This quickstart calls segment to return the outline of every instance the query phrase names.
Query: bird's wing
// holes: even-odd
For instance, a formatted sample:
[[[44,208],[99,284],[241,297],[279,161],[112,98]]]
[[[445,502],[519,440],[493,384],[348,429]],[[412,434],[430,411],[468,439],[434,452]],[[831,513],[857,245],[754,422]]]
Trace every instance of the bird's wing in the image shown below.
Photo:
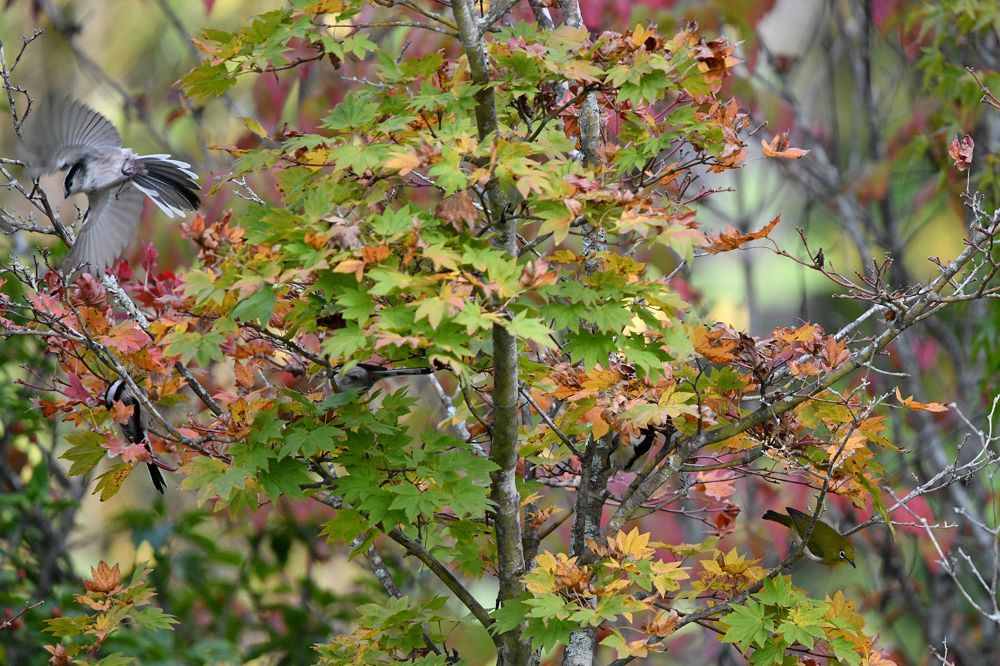
[[[103,152],[121,146],[121,139],[115,127],[103,116],[79,101],[68,99],[50,99],[44,100],[25,121],[22,132],[22,141],[19,147],[19,156],[28,164],[32,177],[66,168],[86,155]]]
[[[89,197],[90,206],[87,212],[84,225],[63,265],[64,269],[71,271],[83,264],[92,274],[98,274],[115,261],[126,247],[138,225],[143,205],[143,194],[129,184],[100,191]]]

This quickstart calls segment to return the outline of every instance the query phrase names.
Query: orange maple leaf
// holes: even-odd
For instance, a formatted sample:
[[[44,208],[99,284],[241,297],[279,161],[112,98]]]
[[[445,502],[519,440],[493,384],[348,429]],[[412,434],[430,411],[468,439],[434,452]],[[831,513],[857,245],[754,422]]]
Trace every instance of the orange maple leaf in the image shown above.
[[[745,233],[741,233],[733,227],[729,227],[717,236],[709,238],[709,245],[704,249],[711,254],[716,254],[737,249],[742,245],[748,242],[766,237],[780,221],[781,217],[780,214],[763,228],[755,232]]]
[[[126,424],[131,418],[134,411],[134,405],[127,405],[122,402],[118,401],[113,403],[109,411],[114,422],[120,424]]]
[[[694,486],[694,490],[714,499],[721,501],[728,500],[735,490],[734,483],[736,478],[725,470],[720,469],[716,470],[708,470],[699,472],[696,477],[697,482]]]
[[[809,153],[809,151],[797,148],[789,148],[788,132],[784,132],[773,136],[770,142],[761,139],[761,146],[765,156],[772,157],[790,159],[800,159]]]
[[[117,563],[113,568],[108,566],[109,565],[103,560],[98,563],[97,567],[91,567],[92,580],[84,580],[84,587],[91,592],[109,593],[115,590],[119,585],[121,581],[120,567]]]
[[[819,355],[820,359],[827,370],[831,370],[839,366],[850,359],[850,353],[845,342],[836,340],[832,337],[828,337]]]
[[[727,363],[735,359],[733,352],[737,345],[737,340],[723,339],[724,330],[709,331],[703,324],[694,330],[692,336],[692,344],[697,352],[713,363]]]
[[[937,402],[923,403],[914,400],[912,395],[903,399],[899,387],[895,387],[895,393],[896,397],[903,407],[915,411],[945,412],[950,409],[945,405]]]

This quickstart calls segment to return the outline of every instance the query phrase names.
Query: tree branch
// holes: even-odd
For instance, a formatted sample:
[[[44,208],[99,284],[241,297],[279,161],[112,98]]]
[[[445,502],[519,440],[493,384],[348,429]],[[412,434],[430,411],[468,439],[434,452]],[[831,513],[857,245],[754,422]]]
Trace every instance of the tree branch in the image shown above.
[[[522,577],[525,571],[522,528],[520,520],[520,496],[517,486],[517,471],[520,413],[518,405],[518,351],[516,338],[502,325],[494,324],[492,332],[494,380],[493,390],[492,435],[490,457],[498,469],[491,473],[491,494],[495,507],[495,529],[498,561],[499,599],[501,603],[519,599],[524,592]],[[471,80],[480,87],[475,96],[475,113],[480,141],[498,133],[495,97],[490,84],[490,70],[482,32],[475,14],[472,0],[453,0],[452,7],[461,42],[469,63]],[[517,256],[516,221],[504,214],[508,202],[492,178],[485,188],[491,219],[498,221],[496,244],[513,259]],[[532,654],[530,642],[523,640],[520,627],[495,636],[501,665],[519,665],[537,662],[538,654]]]

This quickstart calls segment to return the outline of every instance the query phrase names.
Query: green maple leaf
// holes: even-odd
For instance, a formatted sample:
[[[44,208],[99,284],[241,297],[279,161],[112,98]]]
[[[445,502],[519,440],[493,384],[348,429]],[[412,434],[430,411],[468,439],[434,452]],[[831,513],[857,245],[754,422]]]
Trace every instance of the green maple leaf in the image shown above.
[[[250,296],[239,303],[232,311],[232,315],[235,319],[252,322],[257,321],[266,326],[270,320],[277,300],[274,292],[269,285],[264,284],[254,291]]]
[[[799,664],[798,660],[792,657],[786,658],[785,651],[789,645],[785,640],[779,640],[770,641],[765,645],[758,648],[750,655],[749,662],[752,666],[765,666],[782,665],[786,663],[793,664]]]
[[[824,618],[826,610],[824,607],[801,607],[792,609],[785,620],[780,623],[776,630],[791,644],[798,643],[811,649],[817,639],[825,638],[825,628],[831,626]]]
[[[106,451],[103,445],[104,437],[100,434],[92,431],[82,430],[77,430],[67,434],[65,438],[72,446],[59,457],[72,463],[68,473],[71,476],[87,474],[105,457]]]
[[[569,353],[574,362],[582,362],[585,368],[592,368],[597,365],[607,366],[608,360],[608,354],[617,349],[613,336],[608,333],[594,333],[584,330],[578,330],[567,334],[567,342],[564,347],[564,351]]]
[[[353,541],[357,536],[370,528],[369,521],[360,513],[352,509],[340,509],[332,519],[324,523],[321,532],[329,541],[347,544]]]
[[[763,588],[752,596],[765,604],[786,608],[796,606],[804,599],[804,595],[792,585],[791,576],[783,575],[771,579],[765,580]]]
[[[304,463],[291,458],[285,458],[271,462],[267,472],[260,474],[259,481],[265,492],[274,502],[283,496],[289,499],[298,499],[304,497],[305,493],[300,486],[309,482],[313,479],[308,472]]]
[[[735,607],[721,622],[727,629],[721,640],[727,643],[738,643],[744,650],[753,645],[760,646],[765,645],[769,634],[773,629],[773,623],[766,618],[766,608],[761,604],[751,599],[747,601],[745,605]]]
[[[524,620],[529,609],[525,603],[521,601],[513,601],[509,600],[504,602],[502,607],[492,612],[494,622],[489,628],[492,633],[496,634],[505,633],[519,627]]]
[[[200,65],[182,77],[180,81],[187,95],[203,101],[212,96],[220,96],[236,83],[235,77],[231,76],[225,63],[214,65],[207,62]]]
[[[546,348],[554,349],[556,346],[552,339],[553,330],[541,321],[541,319],[529,317],[524,311],[515,314],[512,320],[507,323],[506,328],[513,335],[529,340]]]
[[[433,328],[437,328],[445,316],[449,314],[450,305],[442,298],[430,297],[418,301],[415,314],[418,321],[425,318]]]
[[[344,435],[344,431],[330,424],[316,428],[311,425],[295,428],[284,436],[284,444],[279,453],[279,457],[284,457],[300,455],[310,457],[322,451],[331,451],[336,448],[336,442]]]

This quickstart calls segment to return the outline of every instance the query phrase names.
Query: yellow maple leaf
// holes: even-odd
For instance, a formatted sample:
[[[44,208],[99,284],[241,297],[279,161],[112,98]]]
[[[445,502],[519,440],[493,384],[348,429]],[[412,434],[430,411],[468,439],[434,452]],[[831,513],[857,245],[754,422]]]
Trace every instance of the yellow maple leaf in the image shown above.
[[[388,169],[398,170],[400,176],[404,176],[422,165],[422,159],[413,151],[407,149],[403,149],[394,153],[390,158],[385,161],[384,166]]]

